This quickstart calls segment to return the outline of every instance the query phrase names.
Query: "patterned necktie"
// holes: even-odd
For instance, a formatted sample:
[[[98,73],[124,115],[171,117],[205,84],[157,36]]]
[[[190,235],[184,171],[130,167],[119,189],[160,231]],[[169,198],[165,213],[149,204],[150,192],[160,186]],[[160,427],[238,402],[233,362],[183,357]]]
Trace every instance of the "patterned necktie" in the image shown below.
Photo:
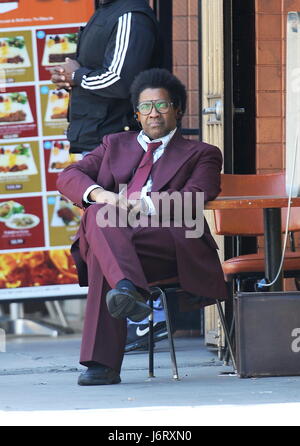
[[[150,174],[153,164],[153,153],[162,143],[161,141],[157,141],[159,142],[147,143],[147,150],[144,155],[133,177],[128,185],[127,192],[127,197],[132,193],[136,192],[140,192],[145,184]]]

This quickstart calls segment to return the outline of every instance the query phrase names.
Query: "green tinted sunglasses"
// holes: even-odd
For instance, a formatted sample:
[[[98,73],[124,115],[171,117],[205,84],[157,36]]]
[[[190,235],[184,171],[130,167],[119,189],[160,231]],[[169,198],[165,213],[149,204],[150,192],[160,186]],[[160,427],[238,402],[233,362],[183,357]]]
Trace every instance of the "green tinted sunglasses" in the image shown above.
[[[165,100],[153,100],[149,101],[142,102],[137,106],[137,110],[143,115],[149,115],[151,112],[154,106],[157,111],[158,112],[163,114],[168,112],[171,106],[173,106],[173,103]]]

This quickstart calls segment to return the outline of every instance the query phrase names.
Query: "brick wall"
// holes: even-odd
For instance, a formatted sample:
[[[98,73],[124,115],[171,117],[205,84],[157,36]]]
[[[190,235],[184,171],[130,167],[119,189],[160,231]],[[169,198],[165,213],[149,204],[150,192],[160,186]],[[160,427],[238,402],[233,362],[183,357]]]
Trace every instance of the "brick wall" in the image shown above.
[[[173,0],[173,73],[187,86],[188,100],[188,107],[183,122],[183,127],[188,128],[199,128],[199,96],[198,71],[198,0]]]
[[[300,0],[256,0],[256,122],[257,136],[256,140],[257,160],[257,172],[259,173],[284,169],[285,165],[285,101],[286,87],[285,83],[286,53],[286,19],[288,11],[300,11]]]

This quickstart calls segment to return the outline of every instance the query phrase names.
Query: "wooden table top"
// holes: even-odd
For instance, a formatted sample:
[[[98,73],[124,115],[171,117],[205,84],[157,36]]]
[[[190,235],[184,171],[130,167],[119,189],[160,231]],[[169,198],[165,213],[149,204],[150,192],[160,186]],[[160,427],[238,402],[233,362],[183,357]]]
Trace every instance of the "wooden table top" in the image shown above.
[[[209,201],[205,203],[205,209],[208,210],[235,209],[240,208],[244,209],[265,208],[286,208],[288,205],[288,196],[218,196],[215,200]],[[300,207],[300,197],[293,197],[291,200],[291,207]]]

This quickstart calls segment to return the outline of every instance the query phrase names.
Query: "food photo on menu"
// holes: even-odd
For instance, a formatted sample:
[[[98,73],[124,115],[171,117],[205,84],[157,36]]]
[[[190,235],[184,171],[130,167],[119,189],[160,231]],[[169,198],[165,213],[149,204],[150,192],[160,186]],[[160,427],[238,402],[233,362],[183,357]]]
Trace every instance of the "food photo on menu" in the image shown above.
[[[42,61],[42,65],[46,66],[55,65],[62,63],[64,63],[67,57],[73,59],[76,57],[76,53],[77,41],[78,36],[77,33],[73,33],[69,34],[61,34],[47,35],[46,38],[43,57]]]
[[[47,191],[56,191],[57,187],[56,186],[57,177],[60,172],[71,164],[81,160],[83,155],[69,152],[70,144],[68,140],[47,140],[43,142],[44,152],[44,156]]]
[[[5,178],[14,177],[20,175],[36,175],[38,172],[30,144],[22,143],[23,144],[9,145],[0,145],[0,179]]]
[[[8,36],[6,37],[0,37],[0,62],[1,68],[5,69],[10,68],[26,68],[31,66],[31,64],[25,42],[24,36]]]
[[[53,68],[58,65],[65,63],[66,58],[74,59],[76,58],[76,54],[78,38],[78,26],[74,27],[55,28],[49,29],[40,29],[35,32],[37,49],[39,72],[40,80],[50,80]]]
[[[19,142],[0,142],[0,194],[2,195],[24,193],[41,192],[42,182],[40,167],[39,141],[25,141],[19,140]]]
[[[80,208],[76,207],[66,198],[62,196],[55,196],[55,203],[51,223],[51,227],[78,226],[80,222]]]
[[[34,121],[26,91],[20,91],[22,92],[2,93],[0,95],[0,125],[20,122],[23,123],[33,123]]]
[[[70,246],[74,240],[80,224],[81,216],[81,209],[76,206],[66,198],[56,194],[47,197],[48,211],[49,238],[50,242],[50,246]]]
[[[11,252],[0,255],[0,268],[1,272],[0,279],[0,289],[39,286],[66,284],[75,284],[78,282],[76,268],[70,253],[68,249],[55,249],[51,250],[22,252]]]
[[[40,221],[39,217],[33,214],[25,213],[25,209],[23,205],[13,200],[10,200],[0,204],[0,221],[4,223],[6,227],[13,229],[21,229],[25,228],[27,229],[32,228],[38,225]]]
[[[66,140],[60,141],[62,140],[58,140],[51,143],[51,147],[49,160],[48,167],[48,172],[53,173],[58,173],[60,172],[71,164],[77,162],[82,158],[80,155],[71,153],[69,152],[70,146],[69,142]]]
[[[51,136],[62,135],[64,134],[68,124],[67,122],[67,118],[69,99],[69,93],[64,90],[56,90],[54,85],[49,84],[40,86],[41,109],[43,120],[42,119],[43,131],[43,136]]]
[[[19,203],[12,200],[11,200],[0,203],[0,221],[5,222],[9,220],[11,216],[15,216],[15,214],[23,214],[24,212],[24,206]]]
[[[67,119],[67,115],[69,98],[69,93],[64,90],[49,90],[48,103],[45,117],[45,121],[51,122],[64,119]]]
[[[35,86],[22,86],[7,87],[4,92],[0,92],[0,138],[7,139],[29,137],[36,137],[38,132],[37,124],[36,101]]]
[[[2,30],[0,33],[0,66],[3,71],[2,72],[3,84],[11,84],[25,82],[35,82],[35,70],[34,63],[32,33],[28,30],[22,30],[8,31]]]
[[[44,246],[44,241],[42,201],[41,197],[19,197],[15,199],[0,200],[0,224],[1,228],[0,233],[0,249],[13,249],[27,247],[33,247]]]

